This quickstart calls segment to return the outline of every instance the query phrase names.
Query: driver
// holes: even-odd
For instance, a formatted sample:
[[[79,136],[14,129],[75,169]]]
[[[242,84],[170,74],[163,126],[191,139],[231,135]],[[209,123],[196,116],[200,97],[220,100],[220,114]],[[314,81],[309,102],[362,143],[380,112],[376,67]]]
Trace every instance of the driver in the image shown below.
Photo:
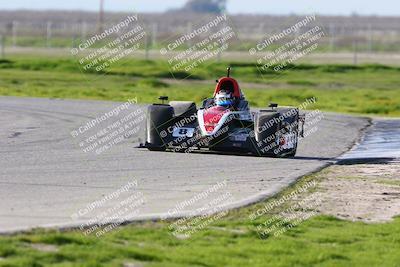
[[[216,95],[214,100],[217,106],[221,106],[227,108],[232,108],[234,104],[235,101],[233,96],[231,92],[224,90],[220,90]]]

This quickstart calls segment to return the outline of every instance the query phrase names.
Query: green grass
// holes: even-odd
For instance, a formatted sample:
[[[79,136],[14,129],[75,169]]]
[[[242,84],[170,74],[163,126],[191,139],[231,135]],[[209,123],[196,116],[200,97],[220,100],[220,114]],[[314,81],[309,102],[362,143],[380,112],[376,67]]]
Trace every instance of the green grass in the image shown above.
[[[274,214],[268,214],[254,221],[249,220],[248,216],[262,206],[263,202],[248,207],[230,211],[228,215],[185,240],[175,238],[168,228],[170,222],[147,222],[125,226],[100,238],[83,236],[79,231],[34,231],[29,233],[0,237],[0,266],[120,266],[128,262],[141,262],[149,266],[343,266],[400,266],[400,218],[386,224],[371,224],[348,222],[325,216],[319,216],[308,220],[277,237],[270,236],[260,239],[255,227],[269,218]],[[73,60],[66,58],[43,59],[34,57],[16,57],[6,61],[0,61],[0,95],[109,100],[123,101],[136,96],[142,103],[151,103],[160,95],[169,95],[170,99],[181,100],[191,99],[197,102],[211,95],[215,78],[224,75],[226,62],[199,69],[190,80],[170,82],[163,80],[172,77],[165,62],[134,60],[111,68],[108,74],[81,73]],[[286,105],[298,105],[307,98],[315,97],[319,100],[312,108],[339,112],[399,116],[400,112],[399,68],[376,65],[353,66],[349,65],[298,65],[281,73],[265,72],[262,76],[253,64],[237,63],[233,64],[233,74],[239,81],[265,84],[265,90],[253,85],[241,86],[252,106],[265,106],[270,100]],[[50,244],[59,249],[54,252],[38,251],[30,244]],[[317,177],[309,176],[302,179],[299,185]],[[173,73],[183,79],[188,73]],[[279,195],[289,194],[293,188],[289,188]],[[203,81],[210,81],[209,86]]]
[[[249,215],[270,201],[291,193],[294,188],[314,179],[320,179],[318,175],[312,175],[304,178],[296,185],[285,190],[274,198],[248,207],[230,211],[227,216],[203,229],[187,239],[177,239],[168,228],[170,222],[152,222],[138,223],[124,226],[101,237],[84,237],[80,231],[69,231],[65,232],[40,230],[28,233],[0,237],[0,266],[121,266],[125,263],[139,262],[148,266],[160,267],[193,266],[271,266],[275,267],[284,266],[399,266],[400,258],[400,217],[391,222],[382,224],[369,224],[345,221],[326,216],[314,217],[278,236],[268,236],[261,238],[255,229],[257,225],[269,219],[277,210],[254,220],[249,220]],[[32,247],[32,244],[45,244],[52,245],[58,250],[51,252],[40,251]]]
[[[387,180],[389,179],[385,180],[386,179],[382,180],[377,180],[376,183],[385,184],[387,185],[400,186],[400,180]]]
[[[198,103],[212,94],[215,83],[215,79],[225,75],[225,67],[230,64],[233,68],[233,75],[242,85],[242,89],[251,105],[257,107],[266,106],[268,102],[277,102],[283,105],[299,105],[307,98],[316,97],[319,102],[308,108],[318,108],[322,110],[358,114],[396,116],[400,115],[400,68],[380,65],[292,65],[282,72],[267,71],[261,72],[251,63],[217,63],[198,68],[191,74],[180,71],[171,73],[166,62],[162,61],[130,60],[111,67],[106,73],[82,73],[75,59],[67,58],[40,58],[32,56],[18,56],[5,60],[0,60],[0,95],[39,97],[92,99],[124,101],[131,97],[138,97],[139,101],[145,103],[153,103],[159,95],[166,95],[175,100],[193,100]]]

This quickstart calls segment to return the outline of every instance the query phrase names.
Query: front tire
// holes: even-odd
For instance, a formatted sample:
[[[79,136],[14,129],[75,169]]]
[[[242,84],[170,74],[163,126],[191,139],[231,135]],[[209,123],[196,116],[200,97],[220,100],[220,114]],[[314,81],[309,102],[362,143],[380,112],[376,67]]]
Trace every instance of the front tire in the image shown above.
[[[151,151],[166,151],[166,145],[164,139],[162,139],[166,137],[168,127],[172,120],[174,115],[174,109],[169,105],[162,105],[154,104],[148,107],[148,111],[146,127],[146,141],[145,146]]]

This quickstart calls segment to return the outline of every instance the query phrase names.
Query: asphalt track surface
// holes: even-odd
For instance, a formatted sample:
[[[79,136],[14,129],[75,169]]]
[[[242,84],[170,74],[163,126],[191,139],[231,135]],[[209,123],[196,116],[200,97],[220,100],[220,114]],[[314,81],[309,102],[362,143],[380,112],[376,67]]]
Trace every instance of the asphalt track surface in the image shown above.
[[[400,119],[375,119],[370,127],[366,131],[362,138],[360,144],[356,146],[350,151],[341,156],[340,159],[347,160],[380,159],[400,159]]]
[[[177,217],[205,211],[201,208],[219,205],[230,208],[245,205],[275,194],[304,175],[322,168],[350,149],[359,138],[361,132],[369,123],[368,119],[334,114],[314,115],[314,123],[306,127],[306,133],[310,134],[302,140],[296,157],[291,159],[282,159],[194,152],[195,153],[152,152],[136,147],[144,133],[143,121],[138,120],[138,125],[128,138],[97,154],[99,146],[89,152],[87,139],[137,110],[146,110],[143,106],[133,105],[127,110],[98,124],[94,127],[74,137],[70,133],[84,126],[91,120],[111,111],[121,104],[115,102],[6,97],[0,97],[0,233],[31,229],[38,227],[66,227],[84,225],[95,218],[104,221],[121,210],[120,202],[135,194],[141,200],[130,207],[129,212],[121,212],[117,215],[124,220],[136,220],[160,218],[164,216]],[[121,188],[132,185],[126,193]],[[307,121],[312,122],[313,116]],[[115,191],[120,193],[117,197]]]

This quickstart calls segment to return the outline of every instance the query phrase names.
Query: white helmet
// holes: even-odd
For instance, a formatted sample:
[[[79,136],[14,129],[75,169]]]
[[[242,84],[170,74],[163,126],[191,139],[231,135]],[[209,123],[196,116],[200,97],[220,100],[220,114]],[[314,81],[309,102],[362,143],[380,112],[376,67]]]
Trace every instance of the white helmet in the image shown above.
[[[220,106],[224,106],[225,107],[233,105],[234,101],[234,99],[231,93],[229,92],[223,91],[221,91],[217,93],[215,97],[215,101],[216,105]]]

